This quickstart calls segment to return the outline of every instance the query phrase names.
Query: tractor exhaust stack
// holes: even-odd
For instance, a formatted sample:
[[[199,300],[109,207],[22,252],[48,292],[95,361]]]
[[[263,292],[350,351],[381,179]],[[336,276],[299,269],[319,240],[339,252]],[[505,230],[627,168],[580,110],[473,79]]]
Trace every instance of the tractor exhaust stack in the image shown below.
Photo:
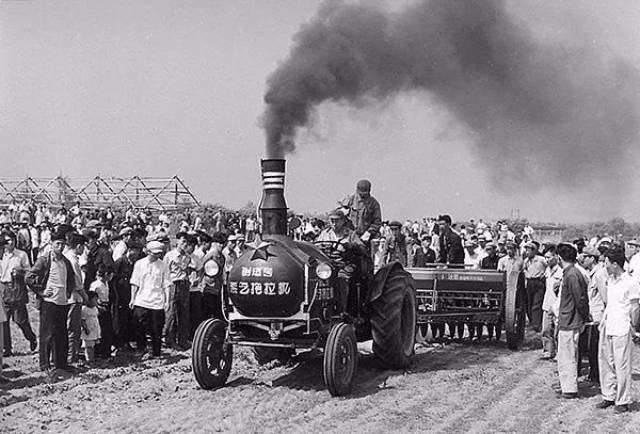
[[[259,207],[260,209],[262,221],[262,234],[269,235],[286,235],[287,231],[287,207],[284,196],[285,164],[285,159],[261,159],[261,167],[263,187],[263,192]]]

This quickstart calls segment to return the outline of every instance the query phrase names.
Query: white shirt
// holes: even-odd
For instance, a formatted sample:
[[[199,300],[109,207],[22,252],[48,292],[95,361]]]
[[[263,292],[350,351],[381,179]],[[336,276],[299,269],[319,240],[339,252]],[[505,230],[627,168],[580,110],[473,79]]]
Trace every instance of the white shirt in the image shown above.
[[[559,308],[559,293],[564,270],[557,264],[553,269],[547,268],[545,275],[546,279],[546,288],[542,307],[543,311],[551,312],[557,316]]]
[[[43,300],[58,305],[68,305],[68,298],[66,293],[67,271],[66,264],[62,258],[57,260],[54,255],[51,255],[51,261],[48,280],[45,291],[50,290],[53,292],[51,296],[47,296],[43,297]]]
[[[100,280],[101,279],[96,279],[90,286],[89,291],[97,293],[99,302],[104,304],[108,304],[109,300],[109,289],[106,283]]]
[[[24,251],[14,248],[13,252],[5,251],[0,262],[0,282],[9,283],[12,281],[12,274],[13,270],[18,270],[27,271],[30,267],[28,257]]]
[[[470,265],[472,270],[473,269],[478,269],[482,268],[480,266],[482,258],[479,254],[475,252],[471,255],[465,248],[465,257],[464,264],[466,265]]]
[[[166,263],[159,259],[151,262],[148,257],[139,260],[135,263],[131,278],[130,283],[138,287],[133,300],[134,306],[157,310],[164,309],[165,295],[172,283],[169,277],[169,269]]]
[[[640,287],[635,279],[626,273],[623,273],[618,279],[614,280],[611,276],[607,282],[607,304],[604,313],[603,322],[607,336],[624,336],[631,331],[631,301],[640,299]]]
[[[523,262],[521,258],[517,257],[511,257],[507,255],[499,259],[497,267],[497,271],[506,271],[508,275],[512,272],[519,272],[523,270]]]
[[[596,264],[590,272],[590,280],[588,288],[588,294],[590,310],[590,313],[594,322],[598,322],[602,321],[602,317],[605,309],[606,285],[608,274],[604,266],[600,264]],[[601,294],[604,290],[605,294]]]
[[[627,263],[626,272],[633,278],[640,283],[640,253],[636,253],[631,257]]]
[[[115,261],[116,261],[123,256],[127,251],[127,246],[125,241],[123,240],[119,240],[113,250],[112,257],[115,263]]]

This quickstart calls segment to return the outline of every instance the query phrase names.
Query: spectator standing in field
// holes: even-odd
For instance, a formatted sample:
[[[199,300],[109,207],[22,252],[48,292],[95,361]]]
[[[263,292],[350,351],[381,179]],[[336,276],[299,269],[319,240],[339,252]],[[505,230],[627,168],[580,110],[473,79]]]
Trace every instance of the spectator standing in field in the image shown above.
[[[481,269],[490,269],[497,270],[499,258],[497,254],[497,248],[495,244],[491,242],[485,245],[486,256],[481,260]]]
[[[32,247],[31,232],[29,229],[30,218],[28,214],[21,216],[20,222],[20,226],[16,233],[16,247],[26,253],[29,260],[31,266],[32,264],[30,254]]]
[[[21,330],[24,336],[30,343],[31,352],[37,347],[37,339],[30,325],[27,308],[28,296],[25,284],[25,274],[30,267],[29,261],[26,252],[16,248],[16,237],[14,233],[9,231],[4,231],[0,234],[5,249],[0,260],[0,289],[4,304],[4,313],[7,319],[3,333],[4,341],[3,355],[7,357],[12,355],[12,341],[10,329],[10,319],[15,322]]]
[[[55,381],[63,378],[60,371],[68,370],[67,358],[68,348],[67,316],[68,308],[68,300],[75,287],[75,277],[72,265],[63,254],[65,239],[64,233],[56,232],[51,236],[51,248],[48,253],[40,256],[32,268],[26,274],[26,282],[28,287],[35,292],[41,302],[40,307],[39,360],[40,368],[48,374],[50,381]],[[55,370],[51,370],[50,359],[53,354]]]
[[[248,242],[250,243],[254,241],[255,235],[257,231],[257,221],[255,217],[255,215],[251,215],[246,218],[245,222],[245,226],[247,241]]]
[[[603,400],[596,407],[605,408],[613,406],[616,413],[623,413],[629,411],[629,405],[632,401],[631,395],[632,375],[632,335],[638,324],[640,309],[638,301],[640,297],[640,289],[636,279],[624,272],[625,260],[625,253],[620,249],[614,248],[605,252],[605,265],[609,275],[607,285],[606,306],[602,321],[599,345],[599,368],[601,391]]]
[[[453,231],[451,227],[452,220],[449,215],[441,215],[438,217],[439,237],[439,258],[437,262],[447,264],[464,264],[464,250],[460,236]]]
[[[149,357],[159,357],[161,353],[161,342],[165,311],[169,306],[169,293],[171,285],[168,266],[160,258],[164,253],[164,243],[157,241],[151,241],[146,245],[147,256],[139,260],[135,263],[130,283],[132,292],[130,306],[133,310],[134,317],[138,325],[138,349],[143,351],[146,347],[146,334],[150,334],[152,350]]]
[[[398,221],[392,221],[389,225],[391,231],[391,235],[387,237],[386,242],[387,263],[394,261],[399,261],[405,268],[407,265],[407,243],[405,234],[401,232],[402,224]]]
[[[575,266],[577,255],[577,251],[571,244],[558,244],[557,252],[560,258],[563,269],[563,275],[560,293],[560,303],[558,321],[558,349],[557,354],[558,370],[563,398],[569,399],[578,398],[577,379],[578,351],[579,337],[586,323],[590,321],[587,281],[582,274]]]
[[[100,325],[101,333],[101,337],[95,348],[96,356],[103,358],[107,358],[111,357],[112,346],[113,342],[113,327],[111,309],[111,296],[108,281],[108,273],[104,264],[99,264],[95,280],[91,283],[89,291],[94,292],[98,295],[98,301],[97,305],[98,311],[98,318]]]
[[[595,382],[599,382],[598,352],[599,346],[599,328],[604,314],[606,299],[606,285],[608,274],[604,265],[599,262],[600,252],[594,247],[589,245],[584,247],[582,252],[584,268],[588,271],[590,277],[588,287],[588,293],[590,313],[592,321],[586,328],[589,362],[590,367],[589,376],[590,381]]]
[[[465,266],[469,266],[469,268],[474,269],[481,269],[481,262],[482,258],[480,256],[477,252],[477,245],[475,241],[469,240],[465,242]]]
[[[82,311],[83,305],[87,300],[87,296],[83,286],[82,273],[79,261],[79,257],[83,254],[86,238],[80,234],[73,232],[66,233],[66,246],[64,250],[64,255],[70,263],[74,271],[74,275],[75,283],[74,288],[68,300],[68,308],[67,321],[69,348],[68,353],[69,363],[74,364],[78,362],[79,353],[81,348],[82,316]]]
[[[40,246],[40,235],[38,230],[36,226],[30,224],[29,228],[32,245],[31,245],[33,251],[29,252],[31,258],[31,264],[35,263],[36,259],[37,259]]]
[[[196,329],[202,320],[202,288],[201,283],[203,276],[203,261],[204,257],[211,247],[211,238],[206,232],[198,231],[197,233],[198,245],[192,254],[192,271],[190,277],[189,303],[190,311],[190,340],[193,336]]]
[[[168,310],[165,312],[166,318],[163,332],[165,337],[165,346],[175,348],[182,350],[187,349],[191,326],[189,317],[190,311],[189,302],[190,282],[189,278],[192,270],[192,260],[191,255],[194,251],[197,240],[194,236],[185,232],[177,233],[177,246],[165,255],[164,260],[169,269],[169,277],[172,283],[170,293]]]
[[[112,273],[114,268],[114,264],[110,250],[106,245],[98,241],[98,233],[93,229],[86,229],[83,233],[87,240],[87,261],[85,266],[84,289],[88,290],[93,282],[96,281],[98,267],[102,264],[106,273]],[[107,333],[103,329],[102,334]]]
[[[497,270],[507,272],[507,276],[508,280],[512,274],[515,278],[519,277],[517,275],[523,271],[523,263],[522,259],[518,255],[518,248],[516,244],[512,242],[507,242],[505,246],[506,250],[506,255],[498,260]]]
[[[40,247],[39,254],[45,253],[47,249],[51,243],[51,230],[48,223],[45,220],[40,226]]]
[[[531,328],[537,332],[541,332],[542,320],[542,306],[546,288],[545,283],[545,274],[547,267],[545,259],[538,254],[538,245],[534,242],[529,242],[525,244],[525,257],[523,266],[526,282],[527,308],[527,312]]]
[[[135,336],[133,328],[133,322],[132,311],[129,306],[131,299],[131,286],[130,281],[135,262],[140,258],[141,250],[141,246],[136,242],[132,240],[127,245],[127,250],[125,254],[115,261],[114,268],[113,286],[114,290],[114,334],[116,349],[130,349],[130,342],[135,340]]]
[[[233,266],[238,257],[236,253],[235,248],[237,240],[237,236],[233,234],[228,236],[227,240],[227,244],[222,251],[225,259],[224,276],[226,282],[227,275]]]
[[[627,242],[625,251],[628,261],[625,266],[625,269],[630,276],[640,283],[640,241],[634,239]]]
[[[423,234],[421,239],[421,243],[414,254],[412,266],[415,267],[425,267],[429,264],[435,263],[436,257],[436,253],[431,247],[432,237],[428,234]]]
[[[99,296],[94,292],[89,292],[87,298],[87,304],[82,307],[81,316],[81,324],[82,332],[81,336],[84,349],[86,362],[90,366],[94,364],[95,360],[95,347],[98,341],[101,337],[101,330],[98,317],[99,313],[97,305]]]
[[[118,235],[119,240],[118,241],[113,249],[112,258],[114,262],[123,256],[126,252],[128,248],[127,245],[131,242],[134,231],[132,227],[126,227],[121,229]]]
[[[545,259],[547,266],[545,273],[545,292],[542,307],[543,314],[542,319],[542,335],[543,353],[542,358],[549,360],[556,358],[557,349],[556,328],[557,323],[559,304],[559,293],[563,274],[563,270],[560,266],[555,245],[550,245],[545,252]]]
[[[2,298],[2,294],[0,294],[0,349],[2,349],[4,344],[4,328],[9,326],[5,312],[4,306]],[[0,351],[0,384],[4,384],[10,382],[8,378],[3,375],[3,351]]]

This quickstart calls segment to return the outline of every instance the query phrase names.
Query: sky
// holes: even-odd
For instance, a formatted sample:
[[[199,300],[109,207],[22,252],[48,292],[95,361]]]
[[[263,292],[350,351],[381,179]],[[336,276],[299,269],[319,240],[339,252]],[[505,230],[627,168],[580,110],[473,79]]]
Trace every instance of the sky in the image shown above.
[[[239,207],[260,197],[259,159],[264,157],[265,136],[260,124],[267,78],[288,55],[295,32],[315,14],[321,1],[279,0],[232,1],[196,0],[138,2],[115,0],[100,2],[73,1],[0,0],[0,152],[4,159],[2,177],[93,176],[180,176],[201,201]],[[561,185],[543,188],[533,182],[529,188],[500,189],[490,182],[490,174],[472,150],[473,137],[427,92],[412,92],[376,106],[359,109],[338,103],[322,104],[314,114],[313,127],[300,132],[296,152],[287,157],[287,203],[293,210],[319,212],[333,209],[337,201],[353,191],[358,178],[371,179],[373,195],[381,202],[384,219],[413,219],[449,212],[455,220],[504,217],[517,213],[534,221],[582,222],[620,217],[640,222],[640,201],[632,199],[640,192],[640,182],[633,172],[628,173],[628,187],[623,195],[615,189],[566,189]],[[550,42],[580,37],[602,52],[616,54],[640,69],[640,2],[629,1],[527,1],[508,1],[508,10],[540,39]],[[620,198],[598,206],[602,196]],[[387,2],[393,9],[409,2]],[[599,173],[583,173],[576,176],[597,177]]]

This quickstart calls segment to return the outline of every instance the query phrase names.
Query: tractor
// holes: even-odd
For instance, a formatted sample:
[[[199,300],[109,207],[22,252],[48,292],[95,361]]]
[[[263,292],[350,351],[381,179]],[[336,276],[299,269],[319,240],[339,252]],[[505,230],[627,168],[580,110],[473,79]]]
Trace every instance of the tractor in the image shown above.
[[[373,264],[364,259],[350,280],[349,295],[346,310],[338,307],[337,278],[343,256],[339,243],[325,242],[316,244],[294,240],[287,235],[287,207],[284,197],[285,159],[266,159],[261,162],[263,193],[260,206],[262,226],[259,240],[250,245],[229,271],[222,293],[224,319],[209,319],[200,324],[195,333],[192,349],[192,366],[196,382],[206,390],[224,386],[231,371],[234,346],[251,346],[259,364],[276,359],[286,361],[297,351],[322,350],[324,383],[332,396],[342,396],[350,393],[357,367],[358,356],[357,343],[371,339],[373,352],[383,369],[402,369],[408,367],[413,359],[417,320],[417,302],[413,278],[398,262],[386,264],[374,273]],[[204,264],[205,275],[212,277],[221,270],[216,264]]]

